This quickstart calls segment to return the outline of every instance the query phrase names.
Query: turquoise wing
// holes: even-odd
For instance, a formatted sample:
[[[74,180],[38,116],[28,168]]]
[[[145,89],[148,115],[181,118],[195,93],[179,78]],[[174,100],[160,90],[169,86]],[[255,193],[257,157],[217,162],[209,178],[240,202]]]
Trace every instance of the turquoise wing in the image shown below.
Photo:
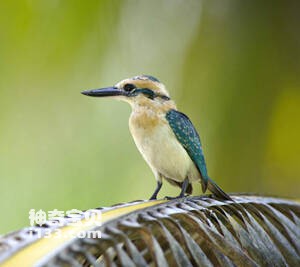
[[[208,179],[208,175],[200,138],[195,128],[189,118],[184,114],[178,111],[172,109],[167,112],[166,117],[167,120],[176,137],[181,144],[185,149],[192,160],[194,162],[200,173],[202,178],[202,189],[204,193],[207,187]]]

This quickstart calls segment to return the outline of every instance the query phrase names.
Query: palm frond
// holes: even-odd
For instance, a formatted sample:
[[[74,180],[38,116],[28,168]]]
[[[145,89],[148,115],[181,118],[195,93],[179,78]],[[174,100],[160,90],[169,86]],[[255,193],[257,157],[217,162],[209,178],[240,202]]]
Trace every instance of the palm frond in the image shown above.
[[[65,226],[59,227],[50,222],[43,226],[32,229],[27,228],[4,237],[0,241],[0,262],[5,266],[29,266],[151,266],[289,266],[300,266],[300,202],[268,197],[248,196],[232,196],[235,202],[221,202],[206,196],[190,197],[168,201],[142,201],[118,205],[114,207],[101,209],[102,213],[102,226],[77,227],[73,228],[67,225],[70,218],[61,218]],[[101,238],[88,237],[83,238],[73,237],[57,238],[53,237],[45,238],[39,238],[28,233],[42,230],[42,236],[46,231],[55,232],[58,228],[63,235],[73,230],[77,233],[81,231],[101,231]]]

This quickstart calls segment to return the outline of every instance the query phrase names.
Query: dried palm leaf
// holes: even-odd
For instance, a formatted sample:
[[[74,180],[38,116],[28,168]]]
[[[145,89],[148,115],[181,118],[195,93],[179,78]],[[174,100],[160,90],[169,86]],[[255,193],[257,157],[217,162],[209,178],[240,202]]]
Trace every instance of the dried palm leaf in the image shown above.
[[[72,226],[68,225],[71,218],[61,218],[62,227],[52,222],[48,222],[41,227],[27,228],[3,237],[0,241],[0,261],[5,266],[177,266],[300,266],[300,202],[275,198],[252,196],[232,196],[235,202],[221,202],[206,196],[200,197],[190,197],[168,201],[141,201],[119,205],[109,208],[102,208],[95,210],[102,212],[102,225],[87,225]],[[96,238],[88,235],[92,230],[94,234],[101,232],[101,238]],[[85,222],[84,215],[92,211],[83,212],[80,222]],[[85,238],[79,238],[77,233],[85,234]],[[55,237],[58,230],[61,236]],[[52,233],[49,237],[44,237]]]

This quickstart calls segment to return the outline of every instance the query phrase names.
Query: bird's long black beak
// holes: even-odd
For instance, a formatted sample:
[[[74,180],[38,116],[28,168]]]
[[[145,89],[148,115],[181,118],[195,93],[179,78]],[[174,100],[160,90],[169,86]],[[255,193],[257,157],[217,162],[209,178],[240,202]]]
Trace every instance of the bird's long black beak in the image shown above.
[[[107,87],[109,88],[104,88],[98,89],[88,90],[81,92],[83,94],[87,96],[98,97],[118,96],[126,95],[126,91],[121,90],[115,87]]]

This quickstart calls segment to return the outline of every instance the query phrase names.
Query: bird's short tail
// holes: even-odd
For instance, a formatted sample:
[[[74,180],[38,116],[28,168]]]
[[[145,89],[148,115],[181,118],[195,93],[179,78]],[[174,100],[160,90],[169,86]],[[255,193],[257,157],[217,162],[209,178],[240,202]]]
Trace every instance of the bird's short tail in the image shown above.
[[[222,190],[214,181],[209,178],[208,179],[208,184],[207,184],[209,191],[211,191],[215,197],[221,200],[228,200],[233,201],[231,197]]]

